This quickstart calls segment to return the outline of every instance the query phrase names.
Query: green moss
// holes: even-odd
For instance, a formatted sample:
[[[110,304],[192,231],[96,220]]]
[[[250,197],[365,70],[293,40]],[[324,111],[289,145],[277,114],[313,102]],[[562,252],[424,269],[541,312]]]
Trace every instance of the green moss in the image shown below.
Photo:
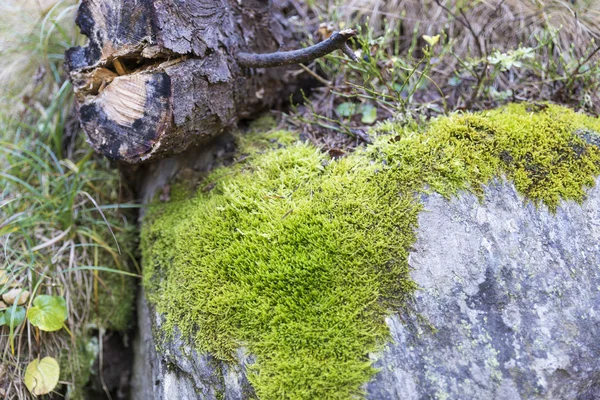
[[[464,188],[481,194],[481,185],[500,175],[513,180],[520,191],[534,201],[555,208],[560,198],[582,200],[595,175],[600,174],[600,152],[572,133],[579,128],[598,129],[598,121],[552,105],[533,113],[524,105],[515,105],[481,114],[456,115],[435,121],[424,131],[416,132],[389,123],[378,128],[381,133],[373,146],[335,162],[308,144],[292,142],[291,135],[283,132],[255,133],[241,139],[242,152],[247,153],[232,168],[215,170],[207,179],[211,190],[201,190],[192,198],[151,207],[142,233],[145,285],[150,299],[165,316],[164,332],[169,336],[177,327],[200,351],[209,351],[221,359],[231,360],[236,349],[243,345],[258,358],[248,376],[260,399],[360,398],[362,385],[376,372],[367,354],[381,349],[389,334],[383,318],[403,307],[416,288],[409,276],[408,251],[415,240],[420,192],[433,190],[449,196]]]
[[[103,286],[103,292],[98,297],[98,306],[96,314],[104,328],[123,332],[128,330],[134,324],[134,310],[136,290],[138,282],[135,278],[109,272],[100,274]]]
[[[288,131],[282,130],[272,130],[264,132],[258,131],[253,131],[248,135],[242,136],[238,138],[238,145],[239,151],[242,155],[259,153],[274,148],[288,146],[297,141],[296,137]]]
[[[84,389],[89,380],[93,365],[98,355],[99,349],[97,338],[90,338],[85,341],[80,336],[74,343],[72,348],[67,348],[62,350],[59,358],[60,372],[61,373],[60,380],[65,382],[69,382],[66,398],[73,400],[86,399],[86,394]]]
[[[405,295],[415,289],[408,277],[406,250],[414,240],[413,229],[420,205],[411,196],[397,196],[398,188],[391,175],[381,172],[364,157],[348,158],[324,167],[327,157],[307,144],[299,143],[256,156],[236,166],[238,173],[215,171],[217,185],[208,193],[199,192],[195,199],[170,204],[144,232],[146,279],[150,297],[166,315],[165,331],[169,332],[176,326],[187,336],[194,337],[197,347],[229,360],[238,346],[245,345],[259,359],[252,369],[250,378],[260,397],[311,398],[329,392],[332,398],[346,398],[360,393],[360,387],[374,372],[366,355],[388,336],[384,320],[388,308],[402,306]],[[257,135],[261,143],[265,136]]]
[[[555,105],[543,105],[536,110],[528,104],[513,104],[506,107],[476,114],[459,114],[438,119],[430,125],[426,131],[417,133],[404,129],[395,129],[393,124],[385,124],[381,129],[394,134],[380,137],[378,143],[370,150],[377,158],[391,164],[402,164],[402,170],[408,169],[413,179],[447,196],[451,195],[462,189],[469,189],[477,193],[481,193],[481,186],[496,176],[504,176],[513,181],[520,192],[538,205],[543,203],[554,211],[562,198],[582,201],[585,197],[585,188],[594,186],[594,178],[598,173],[600,150],[573,133],[587,129],[600,132],[600,123],[598,119],[589,117]]]
[[[273,115],[266,114],[252,121],[249,126],[249,130],[253,132],[267,132],[275,129],[277,125],[277,121]]]

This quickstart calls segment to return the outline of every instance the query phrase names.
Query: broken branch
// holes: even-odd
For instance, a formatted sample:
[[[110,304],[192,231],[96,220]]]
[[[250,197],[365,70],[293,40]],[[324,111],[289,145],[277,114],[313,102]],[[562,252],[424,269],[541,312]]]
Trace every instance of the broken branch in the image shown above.
[[[357,62],[357,58],[347,44],[348,40],[356,36],[356,31],[351,29],[347,29],[338,32],[334,32],[329,38],[315,45],[302,49],[290,51],[260,54],[240,52],[237,56],[238,65],[249,68],[263,68],[276,67],[297,64],[307,64],[336,50],[341,50],[353,60]]]

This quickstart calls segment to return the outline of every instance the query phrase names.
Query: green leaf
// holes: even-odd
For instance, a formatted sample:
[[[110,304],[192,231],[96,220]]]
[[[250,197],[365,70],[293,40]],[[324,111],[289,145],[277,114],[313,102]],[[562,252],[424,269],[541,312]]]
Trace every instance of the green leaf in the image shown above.
[[[24,307],[18,306],[19,307],[14,307],[10,307],[3,312],[0,312],[0,326],[7,325],[14,329],[15,327],[19,325],[24,321],[26,313]],[[10,323],[12,319],[12,324]]]
[[[46,357],[40,360],[35,359],[27,366],[24,377],[24,382],[29,391],[35,396],[38,396],[50,393],[58,384],[60,369],[58,362],[53,357]]]
[[[362,123],[367,124],[373,124],[377,119],[377,108],[370,104],[367,104],[363,106],[362,111],[362,120],[361,118]]]
[[[342,117],[350,117],[356,114],[357,108],[356,104],[349,102],[345,102],[338,105],[335,110],[338,115]]]
[[[68,316],[65,298],[61,296],[38,295],[33,301],[33,307],[30,308],[27,314],[29,322],[43,331],[56,331],[62,328],[63,325]]]

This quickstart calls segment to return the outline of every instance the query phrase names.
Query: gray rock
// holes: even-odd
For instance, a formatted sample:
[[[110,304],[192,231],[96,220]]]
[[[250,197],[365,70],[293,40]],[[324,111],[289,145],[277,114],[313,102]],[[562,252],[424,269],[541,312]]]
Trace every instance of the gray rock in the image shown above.
[[[388,318],[392,340],[381,353],[372,355],[380,371],[365,388],[369,399],[600,399],[600,188],[591,189],[585,203],[564,202],[555,214],[526,202],[517,193],[513,185],[499,181],[486,188],[484,201],[480,202],[473,194],[464,193],[449,201],[436,194],[422,197],[425,210],[420,216],[417,242],[410,256],[413,278],[422,289],[417,292],[411,313]],[[160,323],[159,317],[148,309],[143,301],[140,310],[140,338],[137,342],[137,357],[134,382],[146,392],[133,387],[138,399],[246,399],[253,396],[244,374],[245,365],[253,361],[241,353],[242,364],[230,368],[175,342],[166,346],[160,356],[153,347],[152,326]]]
[[[511,184],[498,183],[487,188],[484,203],[468,193],[448,201],[435,194],[424,199],[426,211],[420,215],[418,240],[410,258],[412,276],[422,289],[418,292],[414,303],[415,313],[400,319],[396,316],[388,319],[393,340],[378,357],[376,364],[382,371],[367,385],[368,399],[600,399],[600,212],[600,191],[598,187],[590,191],[588,200],[582,205],[565,201],[554,215],[529,203],[525,205]]]
[[[241,365],[229,365],[218,360],[208,354],[199,354],[180,339],[170,342],[155,339],[154,334],[160,335],[161,318],[147,303],[142,293],[138,299],[138,317],[139,329],[134,345],[134,351],[136,355],[134,366],[131,391],[133,400],[166,399],[246,399],[254,392],[244,373],[245,364],[253,362],[251,358],[241,350],[236,355]],[[157,341],[161,343],[160,350],[156,348]]]

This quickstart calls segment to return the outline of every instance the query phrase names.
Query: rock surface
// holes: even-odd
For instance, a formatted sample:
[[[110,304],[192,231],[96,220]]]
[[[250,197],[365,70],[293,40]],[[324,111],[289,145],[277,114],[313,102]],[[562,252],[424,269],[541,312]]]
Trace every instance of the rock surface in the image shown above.
[[[370,399],[419,399],[423,398],[458,399],[600,399],[600,344],[597,339],[600,325],[600,188],[593,189],[584,205],[564,202],[555,215],[524,203],[511,184],[499,184],[486,189],[486,200],[480,204],[472,194],[446,201],[436,194],[424,199],[426,211],[421,214],[418,240],[410,260],[414,279],[422,289],[416,296],[415,308],[422,321],[413,319],[403,324],[396,316],[388,321],[395,344],[389,344],[376,363],[383,369],[367,387]],[[430,323],[438,332],[428,330],[423,321]]]
[[[418,239],[410,256],[413,278],[420,287],[410,314],[388,318],[392,339],[381,354],[372,355],[381,370],[365,388],[368,399],[600,399],[600,220],[600,188],[591,189],[587,200],[581,205],[571,202],[563,202],[555,215],[524,201],[512,184],[498,182],[486,188],[483,202],[468,192],[448,201],[435,193],[422,198],[425,209],[419,217]],[[238,399],[252,398],[251,389],[243,373],[245,363],[252,360],[240,353],[240,366],[230,367],[175,343],[164,346],[160,354],[155,351],[152,333],[160,323],[160,317],[151,311],[142,297],[139,312],[140,336],[137,341],[133,391],[138,399],[211,399],[215,398]]]

